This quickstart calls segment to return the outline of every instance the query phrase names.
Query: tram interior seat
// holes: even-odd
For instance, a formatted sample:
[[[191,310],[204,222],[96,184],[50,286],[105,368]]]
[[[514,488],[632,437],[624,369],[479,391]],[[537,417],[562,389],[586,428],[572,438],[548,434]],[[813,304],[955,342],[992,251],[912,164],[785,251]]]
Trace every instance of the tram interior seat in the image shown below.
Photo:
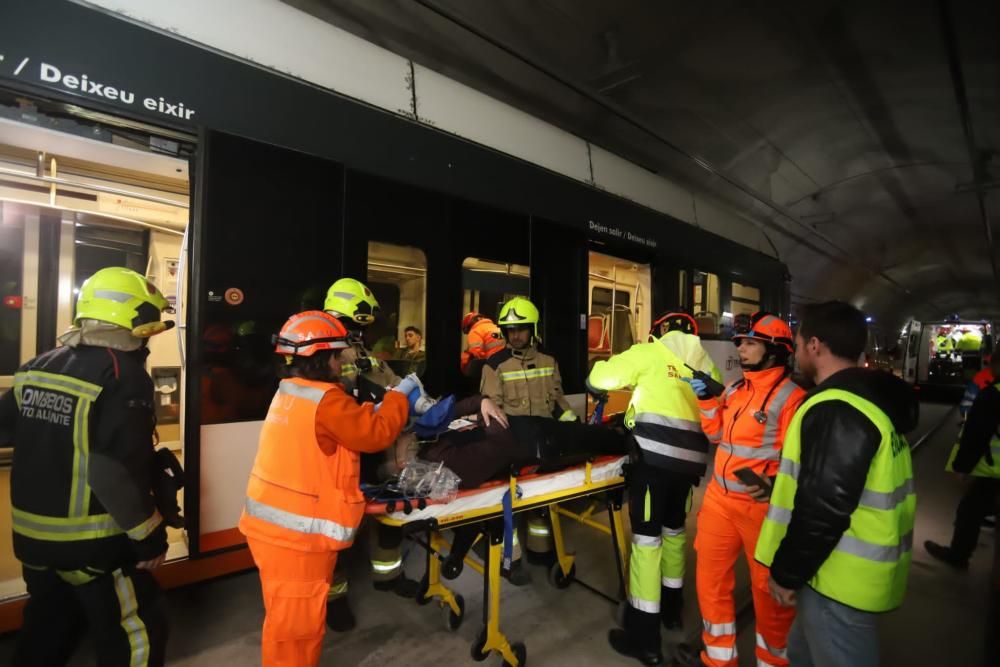
[[[705,311],[695,313],[694,317],[696,322],[701,336],[715,336],[719,334],[719,317],[716,313]]]
[[[588,351],[591,353],[606,353],[610,352],[610,342],[608,337],[607,324],[607,319],[605,315],[593,314],[588,317]]]

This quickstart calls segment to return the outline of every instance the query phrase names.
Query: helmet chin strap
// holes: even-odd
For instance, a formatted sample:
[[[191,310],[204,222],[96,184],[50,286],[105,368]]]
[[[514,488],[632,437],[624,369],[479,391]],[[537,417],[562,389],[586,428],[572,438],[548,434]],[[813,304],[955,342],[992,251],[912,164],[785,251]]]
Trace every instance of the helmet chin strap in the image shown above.
[[[753,364],[746,364],[741,361],[740,365],[742,370],[753,372],[764,370],[770,367],[765,365],[770,361],[776,361],[774,352],[769,349],[761,359],[761,360]]]

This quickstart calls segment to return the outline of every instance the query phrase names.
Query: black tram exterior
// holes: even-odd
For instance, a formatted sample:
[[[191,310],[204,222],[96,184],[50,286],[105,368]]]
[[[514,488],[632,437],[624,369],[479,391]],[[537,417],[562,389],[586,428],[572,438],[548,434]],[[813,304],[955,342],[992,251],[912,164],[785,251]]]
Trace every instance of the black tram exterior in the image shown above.
[[[427,259],[426,325],[428,386],[441,392],[460,385],[459,360],[463,258],[475,257],[530,266],[530,292],[541,311],[541,334],[547,350],[558,358],[567,393],[582,392],[587,366],[588,249],[651,265],[653,313],[677,306],[679,293],[690,294],[692,270],[719,274],[725,304],[731,280],[760,287],[762,308],[788,313],[787,267],[772,257],[601,190],[423,124],[105,13],[59,0],[14,0],[0,11],[0,86],[10,92],[71,104],[198,136],[191,172],[190,269],[188,274],[185,457],[190,479],[198,480],[202,332],[212,324],[252,320],[259,329],[273,329],[303,305],[309,286],[326,286],[340,276],[366,278],[368,241],[419,247]],[[185,502],[190,524],[198,520],[198,483],[188,485]],[[211,555],[198,547],[198,525],[188,525],[191,557]],[[228,304],[218,296],[234,286],[244,293],[240,305]]]

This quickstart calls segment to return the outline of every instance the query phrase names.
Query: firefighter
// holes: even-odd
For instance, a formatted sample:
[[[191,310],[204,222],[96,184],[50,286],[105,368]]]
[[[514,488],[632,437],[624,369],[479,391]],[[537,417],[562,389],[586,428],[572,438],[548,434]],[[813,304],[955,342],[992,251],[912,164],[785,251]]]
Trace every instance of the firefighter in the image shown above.
[[[169,304],[157,288],[136,272],[112,266],[96,272],[80,288],[73,328],[59,338],[62,345],[27,362],[15,373],[13,389],[0,398],[0,444],[14,447],[11,481],[13,545],[29,594],[13,665],[65,665],[71,657],[85,616],[93,636],[99,665],[163,665],[167,631],[160,591],[150,571],[163,563],[167,549],[166,524],[154,500],[157,472],[155,468],[153,383],[145,369],[148,337],[174,326],[159,319]]]
[[[501,308],[498,319],[505,341],[505,346],[500,352],[489,357],[482,370],[480,393],[489,398],[509,417],[526,417],[557,418],[561,421],[580,421],[564,396],[558,364],[555,358],[538,350],[538,332],[539,310],[528,298],[517,297],[505,303]],[[526,520],[527,528],[526,552],[530,562],[542,564],[552,564],[554,556],[554,545],[546,510],[530,513]]]
[[[332,284],[327,292],[323,310],[338,320],[348,331],[349,347],[340,354],[341,361],[340,380],[348,394],[352,394],[360,400],[380,400],[368,392],[399,385],[402,380],[395,374],[388,364],[374,357],[364,346],[363,330],[374,322],[379,312],[379,305],[372,291],[364,284],[354,278],[341,278]],[[374,529],[370,549],[370,567],[375,588],[381,591],[391,591],[405,598],[415,597],[419,588],[418,583],[405,577],[401,547],[403,534],[400,530],[379,524]],[[355,620],[348,601],[349,582],[344,574],[337,572],[330,590],[327,623],[334,631],[345,631],[354,628]],[[404,434],[395,446],[402,447],[408,439],[415,441],[411,434]],[[380,455],[383,461],[381,475],[388,475],[385,455]]]
[[[338,552],[350,547],[364,514],[364,498],[359,488],[360,454],[380,451],[392,445],[408,418],[407,380],[386,394],[380,405],[353,400],[338,382],[344,354],[350,347],[347,329],[333,317],[320,311],[306,311],[292,316],[285,324],[276,340],[275,352],[285,358],[284,374],[264,422],[239,527],[245,536],[260,574],[266,614],[262,637],[262,665],[310,666],[318,664],[325,630],[326,603]]]
[[[462,331],[467,340],[467,349],[461,354],[461,369],[463,374],[470,377],[475,377],[485,360],[504,349],[505,344],[501,331],[494,322],[477,312],[473,311],[468,313],[463,317],[461,325]]]
[[[638,460],[629,473],[629,514],[633,532],[627,604],[623,628],[610,631],[609,643],[618,652],[648,665],[661,665],[660,623],[670,628],[680,628],[683,603],[682,590],[684,575],[685,521],[693,488],[707,469],[708,441],[702,430],[695,393],[683,380],[692,376],[692,369],[708,374],[717,382],[722,377],[700,342],[696,321],[685,313],[673,312],[659,318],[651,333],[654,341],[637,344],[608,360],[596,362],[587,381],[588,392],[599,398],[615,388],[632,387],[634,391],[624,420],[632,436]],[[657,340],[654,334],[666,330]]]
[[[788,665],[786,654],[788,632],[794,617],[794,608],[780,606],[770,597],[767,568],[753,559],[754,549],[767,511],[770,488],[777,473],[785,431],[806,393],[790,379],[789,360],[793,352],[790,326],[771,313],[756,313],[732,338],[738,349],[743,378],[732,384],[721,397],[712,397],[702,380],[690,380],[698,397],[702,427],[711,442],[718,445],[713,474],[699,510],[695,546],[697,554],[696,577],[699,605],[703,621],[703,664],[716,667],[737,666],[736,617],[734,599],[735,567],[741,548],[748,558],[756,623],[756,657],[758,665]],[[765,482],[764,486],[744,483],[735,472],[748,469]]]

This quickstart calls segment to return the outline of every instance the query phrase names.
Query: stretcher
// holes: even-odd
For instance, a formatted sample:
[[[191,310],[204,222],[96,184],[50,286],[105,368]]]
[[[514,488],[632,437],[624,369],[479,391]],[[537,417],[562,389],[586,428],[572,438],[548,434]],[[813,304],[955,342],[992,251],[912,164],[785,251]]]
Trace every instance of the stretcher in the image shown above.
[[[576,573],[575,556],[566,550],[561,522],[563,518],[575,521],[610,536],[614,550],[619,587],[618,599],[624,596],[626,566],[622,508],[625,484],[624,469],[627,456],[607,456],[552,473],[540,473],[536,469],[525,469],[511,475],[508,481],[490,482],[476,489],[463,491],[449,503],[420,503],[416,508],[408,504],[404,512],[399,503],[370,502],[365,511],[383,524],[401,529],[405,536],[423,547],[427,553],[426,568],[417,600],[421,605],[437,601],[442,610],[446,629],[457,630],[465,617],[465,602],[461,595],[453,593],[442,581],[442,563],[447,557],[449,544],[443,534],[445,530],[475,525],[488,546],[483,564],[467,556],[464,563],[484,576],[483,628],[471,649],[472,658],[479,661],[498,653],[506,666],[522,667],[526,664],[527,650],[523,642],[510,642],[500,628],[501,577],[505,508],[508,515],[542,509],[548,511],[557,558],[549,573],[550,584],[564,589],[574,581]],[[571,511],[562,504],[585,498],[593,500],[584,511]],[[609,514],[608,526],[593,519],[594,513],[602,502]]]

